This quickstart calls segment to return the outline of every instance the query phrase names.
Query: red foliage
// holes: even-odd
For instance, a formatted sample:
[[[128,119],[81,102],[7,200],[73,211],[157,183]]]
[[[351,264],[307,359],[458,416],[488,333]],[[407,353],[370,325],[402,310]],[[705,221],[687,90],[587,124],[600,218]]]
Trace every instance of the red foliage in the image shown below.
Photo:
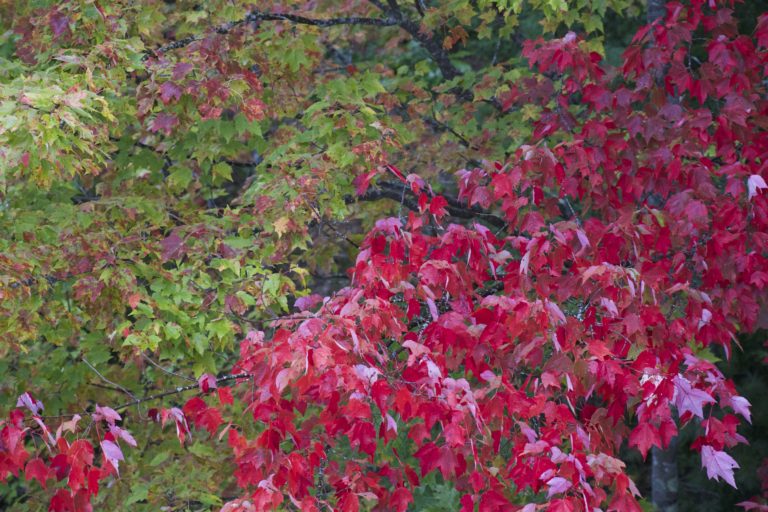
[[[354,283],[301,320],[285,320],[270,342],[257,332],[244,339],[237,370],[252,374],[257,393],[245,395],[255,420],[272,426],[252,443],[235,435],[234,450],[242,486],[268,510],[279,491],[302,510],[317,510],[327,500],[342,510],[358,510],[359,498],[376,500],[376,511],[404,502],[406,487],[418,485],[418,476],[436,471],[462,491],[464,510],[516,510],[510,501],[518,490],[547,491],[548,505],[529,504],[522,510],[582,511],[586,509],[637,510],[637,491],[615,454],[626,441],[646,455],[651,446],[666,446],[679,426],[698,416],[701,434],[691,448],[700,451],[708,476],[733,483],[734,460],[723,450],[745,440],[736,431],[740,418],[750,420],[748,403],[714,365],[699,357],[697,346],[720,346],[728,354],[736,332],[753,330],[766,298],[762,285],[768,262],[763,254],[768,230],[768,200],[763,191],[768,140],[764,121],[768,108],[763,81],[768,64],[764,16],[754,40],[738,34],[728,9],[714,10],[695,1],[691,6],[673,5],[666,21],[644,28],[627,51],[620,81],[571,33],[561,40],[528,42],[523,53],[540,76],[527,84],[556,95],[535,126],[535,138],[509,161],[459,172],[460,197],[470,205],[503,212],[506,228],[497,233],[480,224],[467,227],[444,223],[446,200],[390,165],[384,167],[416,193],[422,214],[379,221],[365,241],[353,271]],[[706,28],[708,60],[693,68],[686,49],[698,27]],[[512,88],[505,107],[549,95]],[[343,438],[361,457],[338,461],[329,455]],[[321,471],[335,496],[310,494],[308,485]],[[392,440],[408,438],[413,446],[411,454],[397,453]],[[579,100],[585,107],[577,120],[568,109]],[[364,193],[372,173],[357,180],[358,192]],[[566,140],[554,146],[546,143],[554,134]],[[291,474],[298,463],[303,475]]]
[[[34,399],[26,392],[19,399],[18,406],[28,408],[32,414],[28,418],[22,409],[16,409],[11,412],[7,421],[0,420],[0,480],[4,480],[10,473],[17,476],[23,471],[27,481],[36,480],[44,489],[52,481],[65,482],[65,487],[58,487],[51,498],[49,508],[50,512],[88,512],[92,510],[90,497],[99,493],[99,481],[118,471],[118,464],[124,457],[119,444],[121,439],[129,445],[136,446],[134,439],[127,431],[115,424],[122,419],[112,408],[97,406],[91,417],[94,423],[97,441],[83,439],[67,440],[66,433],[76,433],[80,415],[75,415],[69,420],[62,422],[55,434],[51,433],[43,418],[37,414],[43,411],[43,403]],[[41,445],[37,457],[30,459],[30,451],[34,445],[29,446],[24,442],[30,437],[38,437]],[[95,446],[99,448],[102,460],[99,466],[95,461]]]
[[[679,426],[698,416],[702,426],[692,448],[700,452],[707,475],[735,485],[733,469],[739,466],[724,450],[745,441],[736,431],[741,419],[749,420],[749,404],[715,366],[699,356],[698,347],[721,347],[728,355],[736,332],[754,330],[760,309],[766,305],[768,213],[765,179],[768,150],[766,76],[768,69],[768,16],[761,16],[753,38],[738,34],[729,9],[714,9],[697,0],[688,5],[670,4],[668,19],[639,31],[619,73],[608,69],[571,34],[558,41],[528,41],[523,52],[537,76],[504,98],[505,109],[540,97],[543,110],[530,144],[521,147],[509,161],[459,172],[460,198],[472,206],[502,213],[505,227],[495,232],[479,223],[468,227],[445,222],[447,202],[417,177],[388,164],[382,168],[412,189],[422,210],[406,219],[381,219],[366,238],[353,271],[353,284],[319,306],[279,322],[271,341],[254,331],[243,340],[236,371],[249,374],[252,382],[239,398],[263,429],[251,440],[232,426],[227,433],[244,498],[225,505],[224,510],[272,510],[288,500],[303,512],[333,508],[357,512],[363,499],[377,502],[373,510],[405,510],[421,477],[435,471],[461,491],[464,510],[583,511],[606,506],[608,510],[638,510],[636,489],[616,455],[625,442],[646,455],[651,446],[666,446]],[[52,498],[50,510],[89,510],[88,496],[98,491],[98,480],[118,470],[121,441],[131,444],[114,410],[99,407],[93,419],[108,428],[96,443],[65,440],[61,428],[53,435],[38,414],[43,405],[26,393],[18,403],[32,412],[31,423],[18,408],[0,426],[0,478],[26,471],[26,479],[68,481]],[[223,422],[220,409],[195,396],[182,409],[154,411],[163,424],[173,419],[181,443],[188,433],[187,421],[214,434]],[[222,102],[228,97],[214,81],[193,89],[185,67],[156,90],[164,104],[194,92]],[[695,30],[707,35],[706,58],[693,67],[688,50]],[[184,241],[174,232],[163,241],[163,259],[176,259],[185,253]],[[548,493],[548,504],[511,505],[522,489]],[[31,459],[25,439],[34,432],[51,452]],[[252,98],[241,107],[249,119],[261,118],[264,107]],[[202,393],[216,389],[218,380],[207,374],[199,382]],[[155,131],[171,131],[173,122],[155,119]],[[228,388],[217,388],[221,405],[233,400]],[[357,180],[358,192],[365,192],[373,173]],[[584,106],[578,118],[568,111],[578,102]],[[346,445],[354,455],[334,457]],[[94,464],[94,445],[104,460]],[[410,446],[410,453],[400,453],[395,446]]]

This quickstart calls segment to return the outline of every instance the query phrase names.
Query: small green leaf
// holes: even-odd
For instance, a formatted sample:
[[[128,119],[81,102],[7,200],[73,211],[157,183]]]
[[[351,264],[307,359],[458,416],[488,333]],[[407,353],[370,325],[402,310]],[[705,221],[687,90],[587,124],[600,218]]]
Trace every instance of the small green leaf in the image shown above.
[[[131,493],[126,500],[125,504],[129,505],[143,501],[148,498],[149,490],[147,484],[141,483],[143,484],[138,484],[132,487]]]
[[[154,457],[152,459],[149,463],[150,466],[155,467],[160,465],[164,462],[169,458],[169,452],[167,451],[163,451],[159,453]]]
[[[212,458],[215,454],[215,452],[211,446],[207,443],[196,442],[189,449],[190,452],[199,457],[203,458],[208,459]]]
[[[213,165],[212,172],[214,177],[228,181],[232,181],[232,169],[227,163],[221,162]]]

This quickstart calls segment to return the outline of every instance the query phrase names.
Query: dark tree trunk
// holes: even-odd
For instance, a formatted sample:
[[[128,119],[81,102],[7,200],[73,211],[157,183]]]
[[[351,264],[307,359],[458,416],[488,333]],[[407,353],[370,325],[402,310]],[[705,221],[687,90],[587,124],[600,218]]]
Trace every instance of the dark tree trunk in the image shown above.
[[[679,484],[677,462],[677,440],[675,436],[671,441],[668,447],[664,450],[654,447],[652,453],[651,498],[658,512],[678,512],[677,500]],[[666,0],[647,0],[646,21],[650,23],[666,15]],[[656,77],[658,82],[661,77]]]
[[[652,501],[658,512],[677,512],[678,508],[677,506],[678,486],[679,484],[677,462],[677,438],[673,438],[667,448],[663,450],[655,447],[652,450],[652,476],[651,474]]]
[[[647,8],[646,17],[648,24],[663,16],[666,14],[666,0],[647,0]]]

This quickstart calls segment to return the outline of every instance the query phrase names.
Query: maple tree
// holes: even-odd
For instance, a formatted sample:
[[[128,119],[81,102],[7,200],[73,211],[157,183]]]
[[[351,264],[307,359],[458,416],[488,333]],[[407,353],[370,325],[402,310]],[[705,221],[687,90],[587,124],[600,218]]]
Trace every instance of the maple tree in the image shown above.
[[[665,15],[638,29],[614,66],[607,59],[601,35],[610,16],[637,14],[634,2],[357,2],[317,2],[105,3],[84,1],[0,4],[7,29],[0,44],[0,161],[2,165],[0,285],[4,419],[0,420],[0,478],[25,488],[17,503],[58,512],[99,509],[341,510],[584,511],[641,510],[624,453],[667,447],[684,425],[697,433],[691,445],[706,476],[736,488],[734,447],[746,441],[738,427],[751,421],[750,403],[716,363],[740,348],[737,335],[756,331],[766,308],[768,205],[765,176],[768,151],[768,14],[757,15],[753,31],[740,30],[739,3],[709,0],[667,4]],[[335,273],[346,286],[324,295],[316,287]],[[745,498],[744,509],[768,510],[764,498]]]

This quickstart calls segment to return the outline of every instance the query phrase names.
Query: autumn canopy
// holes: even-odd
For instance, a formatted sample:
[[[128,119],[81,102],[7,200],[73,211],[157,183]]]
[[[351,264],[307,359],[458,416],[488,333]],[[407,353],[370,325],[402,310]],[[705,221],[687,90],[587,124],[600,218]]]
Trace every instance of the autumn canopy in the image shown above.
[[[748,441],[761,451],[757,396],[743,391],[744,375],[764,375],[764,349],[753,334],[768,325],[768,16],[755,4],[719,0],[672,2],[529,0],[209,1],[7,1],[0,7],[0,509],[63,512],[102,510],[581,512],[638,511],[670,497],[644,474],[675,452],[746,510],[768,510],[768,473],[735,453]],[[752,468],[741,481],[740,462]]]

